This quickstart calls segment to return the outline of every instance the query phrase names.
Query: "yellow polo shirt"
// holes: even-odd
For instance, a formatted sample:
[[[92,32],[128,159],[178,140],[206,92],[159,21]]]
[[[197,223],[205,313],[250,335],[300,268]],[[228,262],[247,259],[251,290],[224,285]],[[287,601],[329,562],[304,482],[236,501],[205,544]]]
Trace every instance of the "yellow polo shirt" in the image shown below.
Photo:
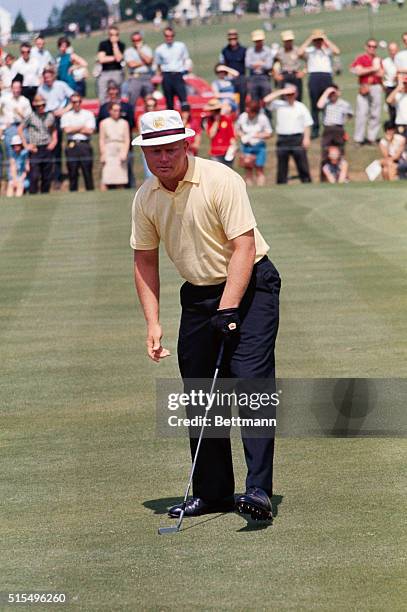
[[[268,252],[269,247],[256,227],[256,223],[248,197],[243,179],[235,172],[221,163],[196,157],[189,157],[187,173],[174,192],[167,190],[156,177],[150,178],[140,187],[135,196],[132,208],[132,232],[130,242],[131,247],[136,250],[149,250],[157,248],[162,239],[169,257],[173,262],[181,276],[194,285],[207,285],[220,284],[226,280],[228,266],[233,250],[229,241],[254,228],[256,251],[256,263]]]

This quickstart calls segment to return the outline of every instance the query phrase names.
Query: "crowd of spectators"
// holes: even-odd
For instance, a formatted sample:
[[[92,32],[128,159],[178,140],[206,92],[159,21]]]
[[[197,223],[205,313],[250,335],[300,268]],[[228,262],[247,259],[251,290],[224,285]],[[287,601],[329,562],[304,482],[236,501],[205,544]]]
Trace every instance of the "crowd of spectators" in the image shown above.
[[[282,31],[280,45],[267,45],[265,31],[258,29],[251,33],[252,45],[247,48],[240,43],[238,30],[230,29],[227,34],[227,42],[216,58],[212,86],[213,98],[207,101],[200,117],[189,106],[185,78],[192,66],[187,46],[177,38],[171,26],[163,29],[164,41],[154,50],[144,40],[142,33],[135,31],[131,37],[131,45],[126,47],[116,26],[110,26],[107,40],[100,41],[94,73],[100,106],[97,115],[83,107],[88,69],[86,60],[75,53],[68,38],[62,37],[57,40],[58,55],[52,56],[42,35],[36,38],[33,45],[21,43],[19,59],[2,50],[0,73],[0,167],[7,175],[7,196],[20,196],[24,193],[47,193],[51,188],[60,189],[64,178],[68,179],[70,191],[77,191],[81,172],[86,190],[94,189],[93,149],[97,143],[101,165],[100,189],[135,186],[131,141],[133,132],[138,130],[135,109],[142,99],[145,112],[157,109],[163,98],[167,108],[175,108],[177,98],[185,126],[194,129],[196,134],[190,141],[190,153],[199,154],[203,133],[209,140],[209,156],[225,165],[242,167],[247,185],[264,186],[266,179],[267,141],[275,135],[276,183],[283,184],[289,180],[289,159],[294,159],[301,182],[312,182],[307,150],[313,139],[320,138],[321,149],[319,170],[320,180],[332,183],[349,181],[349,164],[345,157],[345,146],[349,137],[345,123],[354,116],[354,146],[375,146],[380,153],[376,174],[389,181],[407,177],[407,32],[402,35],[402,50],[395,41],[388,44],[386,58],[378,56],[378,43],[373,37],[366,42],[364,51],[354,59],[349,68],[359,82],[355,113],[334,80],[340,73],[340,48],[320,29],[314,30],[301,45],[296,45],[293,30]],[[381,116],[384,101],[387,105],[388,115],[380,140]],[[306,85],[308,89],[310,109],[303,101]],[[143,157],[144,178],[151,175]]]

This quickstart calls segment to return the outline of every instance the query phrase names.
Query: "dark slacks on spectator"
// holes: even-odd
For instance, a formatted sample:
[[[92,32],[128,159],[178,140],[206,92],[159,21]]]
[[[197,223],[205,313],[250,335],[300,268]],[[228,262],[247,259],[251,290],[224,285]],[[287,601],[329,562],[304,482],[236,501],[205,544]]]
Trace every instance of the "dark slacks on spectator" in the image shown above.
[[[284,81],[281,83],[281,87],[283,87],[288,83],[295,85],[297,88],[297,100],[301,102],[302,101],[303,89],[302,79],[301,79],[297,77],[295,72],[282,71],[282,76],[284,77]]]
[[[179,99],[181,107],[187,103],[187,93],[184,79],[182,73],[178,72],[163,72],[163,78],[162,85],[163,91],[166,101],[167,109],[174,109],[174,98],[176,95]]]
[[[36,94],[38,87],[36,86],[23,86],[22,89],[22,95],[25,97],[32,103],[33,99]]]
[[[253,379],[262,379],[259,384],[263,384],[266,378],[269,385],[274,385],[275,369],[274,350],[279,320],[279,306],[280,278],[272,263],[265,257],[253,268],[253,273],[239,310],[242,323],[238,337],[226,346],[219,379],[250,379],[249,386],[258,384]],[[197,286],[186,282],[180,289],[182,312],[178,343],[178,359],[181,374],[187,389],[191,379],[209,379],[213,377],[220,341],[216,336],[209,320],[217,310],[225,284],[206,286]],[[225,436],[219,437],[204,437],[200,448],[193,481],[193,494],[209,502],[234,495],[234,479],[230,438],[225,427]],[[250,432],[241,431],[247,467],[246,487],[257,486],[272,494],[274,432],[270,431],[263,437],[250,437]],[[196,431],[190,431],[190,445],[193,458],[197,444]]]
[[[29,192],[32,194],[36,194],[40,191],[42,193],[48,193],[50,189],[51,184],[54,159],[54,152],[48,150],[46,145],[37,146],[37,152],[30,152],[29,158],[30,160],[29,183]]]
[[[306,150],[303,145],[303,134],[295,134],[291,135],[279,135],[277,142],[277,159],[278,163],[277,174],[277,184],[283,184],[287,183],[288,177],[288,168],[290,155],[292,156],[296,164],[301,182],[306,183],[311,182],[308,159]]]
[[[55,125],[57,133],[57,142],[56,146],[54,150],[54,163],[53,180],[59,183],[61,183],[63,179],[62,166],[62,153],[63,131],[60,125],[60,117],[55,117]]]
[[[253,75],[249,77],[248,82],[248,91],[251,99],[256,101],[260,101],[267,95],[272,92],[271,91],[270,77],[264,74],[262,75]]]
[[[332,76],[330,73],[316,72],[309,75],[308,85],[311,108],[311,113],[313,121],[312,131],[312,135],[314,138],[318,136],[319,132],[319,117],[321,110],[317,106],[318,99],[327,88],[332,85]]]
[[[127,81],[128,93],[128,102],[133,108],[140,97],[144,98],[148,95],[153,94],[154,88],[151,82],[151,77],[148,75],[131,76]]]
[[[394,105],[388,104],[387,105],[389,116],[389,120],[394,124],[395,124],[396,114],[396,109]],[[386,99],[391,93],[395,88],[396,87],[386,87],[385,89],[386,95]]]
[[[235,93],[239,94],[239,112],[241,113],[245,112],[246,101],[247,91],[247,81],[245,75],[240,75],[231,81],[234,87]]]
[[[70,141],[65,150],[69,180],[69,187],[70,191],[77,191],[78,189],[79,171],[82,170],[86,190],[93,190],[94,186],[92,173],[93,163],[93,151],[88,141]]]

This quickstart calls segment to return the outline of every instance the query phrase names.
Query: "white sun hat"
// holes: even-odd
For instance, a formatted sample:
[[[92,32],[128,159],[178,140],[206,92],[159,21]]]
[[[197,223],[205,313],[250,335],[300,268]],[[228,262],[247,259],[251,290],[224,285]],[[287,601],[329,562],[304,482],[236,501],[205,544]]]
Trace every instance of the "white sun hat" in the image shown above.
[[[22,140],[20,136],[18,135],[14,135],[11,139],[10,143],[12,147],[13,146],[18,145],[22,145]]]
[[[146,113],[141,117],[140,130],[141,134],[132,140],[132,145],[153,146],[167,144],[191,137],[195,135],[195,131],[189,128],[185,128],[181,116],[177,111],[171,110],[165,110],[161,111],[155,111]]]

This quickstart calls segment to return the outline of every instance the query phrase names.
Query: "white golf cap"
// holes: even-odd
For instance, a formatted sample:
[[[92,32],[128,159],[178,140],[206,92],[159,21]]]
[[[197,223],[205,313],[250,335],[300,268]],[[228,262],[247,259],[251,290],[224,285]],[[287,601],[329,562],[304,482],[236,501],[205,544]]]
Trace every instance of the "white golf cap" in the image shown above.
[[[20,136],[18,135],[14,135],[11,139],[10,144],[12,145],[10,146],[18,145],[22,145],[22,140]]]
[[[132,140],[132,145],[151,146],[163,145],[185,139],[195,135],[195,131],[189,128],[185,128],[181,116],[177,111],[171,110],[164,110],[145,113],[141,118],[140,127],[141,134]]]

